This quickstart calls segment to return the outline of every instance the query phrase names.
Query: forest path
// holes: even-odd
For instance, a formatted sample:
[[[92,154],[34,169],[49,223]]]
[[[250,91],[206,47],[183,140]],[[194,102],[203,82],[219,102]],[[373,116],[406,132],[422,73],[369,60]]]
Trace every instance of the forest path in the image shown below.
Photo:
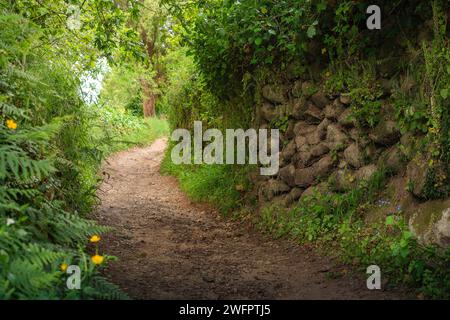
[[[159,139],[149,147],[137,148],[119,153],[111,157],[103,170],[107,177],[99,192],[102,204],[95,214],[96,219],[102,224],[114,227],[115,231],[105,236],[100,248],[101,252],[117,256],[120,260],[112,263],[104,273],[134,299],[390,299],[398,297],[394,292],[367,290],[364,278],[348,274],[336,279],[326,275],[341,271],[343,267],[334,267],[329,259],[318,256],[310,249],[296,245],[285,240],[271,240],[255,231],[246,229],[238,223],[221,218],[215,211],[202,205],[192,203],[180,189],[175,178],[160,175],[159,168],[167,143],[166,139]]]

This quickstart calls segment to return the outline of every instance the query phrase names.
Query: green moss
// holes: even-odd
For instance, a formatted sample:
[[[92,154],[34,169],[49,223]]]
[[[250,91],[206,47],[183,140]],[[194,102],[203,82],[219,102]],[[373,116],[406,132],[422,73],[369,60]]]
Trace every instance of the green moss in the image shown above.
[[[420,239],[426,236],[427,232],[429,232],[435,222],[437,222],[441,217],[444,210],[450,206],[450,201],[435,200],[433,201],[429,201],[419,206],[411,218],[413,227],[415,232]]]

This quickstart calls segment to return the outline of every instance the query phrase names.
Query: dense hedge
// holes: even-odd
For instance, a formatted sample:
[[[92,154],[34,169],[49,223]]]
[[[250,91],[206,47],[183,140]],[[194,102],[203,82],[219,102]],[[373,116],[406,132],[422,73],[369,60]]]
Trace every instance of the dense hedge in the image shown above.
[[[316,61],[322,56],[325,63],[331,59],[359,57],[363,55],[377,55],[380,59],[388,53],[385,44],[392,44],[391,39],[412,34],[421,28],[422,23],[432,17],[432,8],[429,2],[417,1],[377,1],[383,12],[382,31],[368,31],[366,25],[366,8],[373,3],[369,1],[352,1],[300,0],[272,1],[268,0],[255,2],[250,0],[239,1],[219,0],[202,1],[194,5],[180,5],[181,2],[168,0],[173,12],[186,26],[184,40],[192,52],[198,65],[213,89],[220,89],[225,94],[231,83],[241,81],[245,74],[263,66],[282,68],[293,61],[305,67],[312,61]],[[401,50],[394,53],[399,56]]]

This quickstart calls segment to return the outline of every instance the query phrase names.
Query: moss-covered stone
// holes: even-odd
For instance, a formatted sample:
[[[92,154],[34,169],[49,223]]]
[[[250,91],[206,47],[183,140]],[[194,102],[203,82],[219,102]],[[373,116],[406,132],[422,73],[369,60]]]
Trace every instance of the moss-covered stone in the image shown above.
[[[450,224],[449,219],[450,198],[446,200],[437,200],[425,202],[414,208],[414,212],[409,221],[409,228],[416,236],[421,243],[428,244],[436,244],[442,246],[447,246],[450,244],[448,236],[448,229]]]

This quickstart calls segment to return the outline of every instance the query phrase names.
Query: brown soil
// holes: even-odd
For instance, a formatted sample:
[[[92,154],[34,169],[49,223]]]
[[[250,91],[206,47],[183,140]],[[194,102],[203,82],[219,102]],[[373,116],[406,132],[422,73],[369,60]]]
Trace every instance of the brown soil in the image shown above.
[[[114,227],[115,231],[106,236],[101,246],[102,252],[117,256],[119,260],[110,264],[105,274],[134,299],[394,299],[402,296],[396,292],[375,290],[371,291],[366,288],[366,279],[347,273],[344,266],[334,266],[330,259],[318,256],[312,249],[296,245],[285,240],[272,240],[236,222],[232,222],[220,217],[216,211],[203,205],[193,203],[180,191],[175,178],[159,175],[159,167],[166,145],[166,140],[159,139],[149,147],[135,149],[119,153],[110,158],[104,169],[107,179],[104,183],[99,194],[102,204],[95,216],[102,224]]]

